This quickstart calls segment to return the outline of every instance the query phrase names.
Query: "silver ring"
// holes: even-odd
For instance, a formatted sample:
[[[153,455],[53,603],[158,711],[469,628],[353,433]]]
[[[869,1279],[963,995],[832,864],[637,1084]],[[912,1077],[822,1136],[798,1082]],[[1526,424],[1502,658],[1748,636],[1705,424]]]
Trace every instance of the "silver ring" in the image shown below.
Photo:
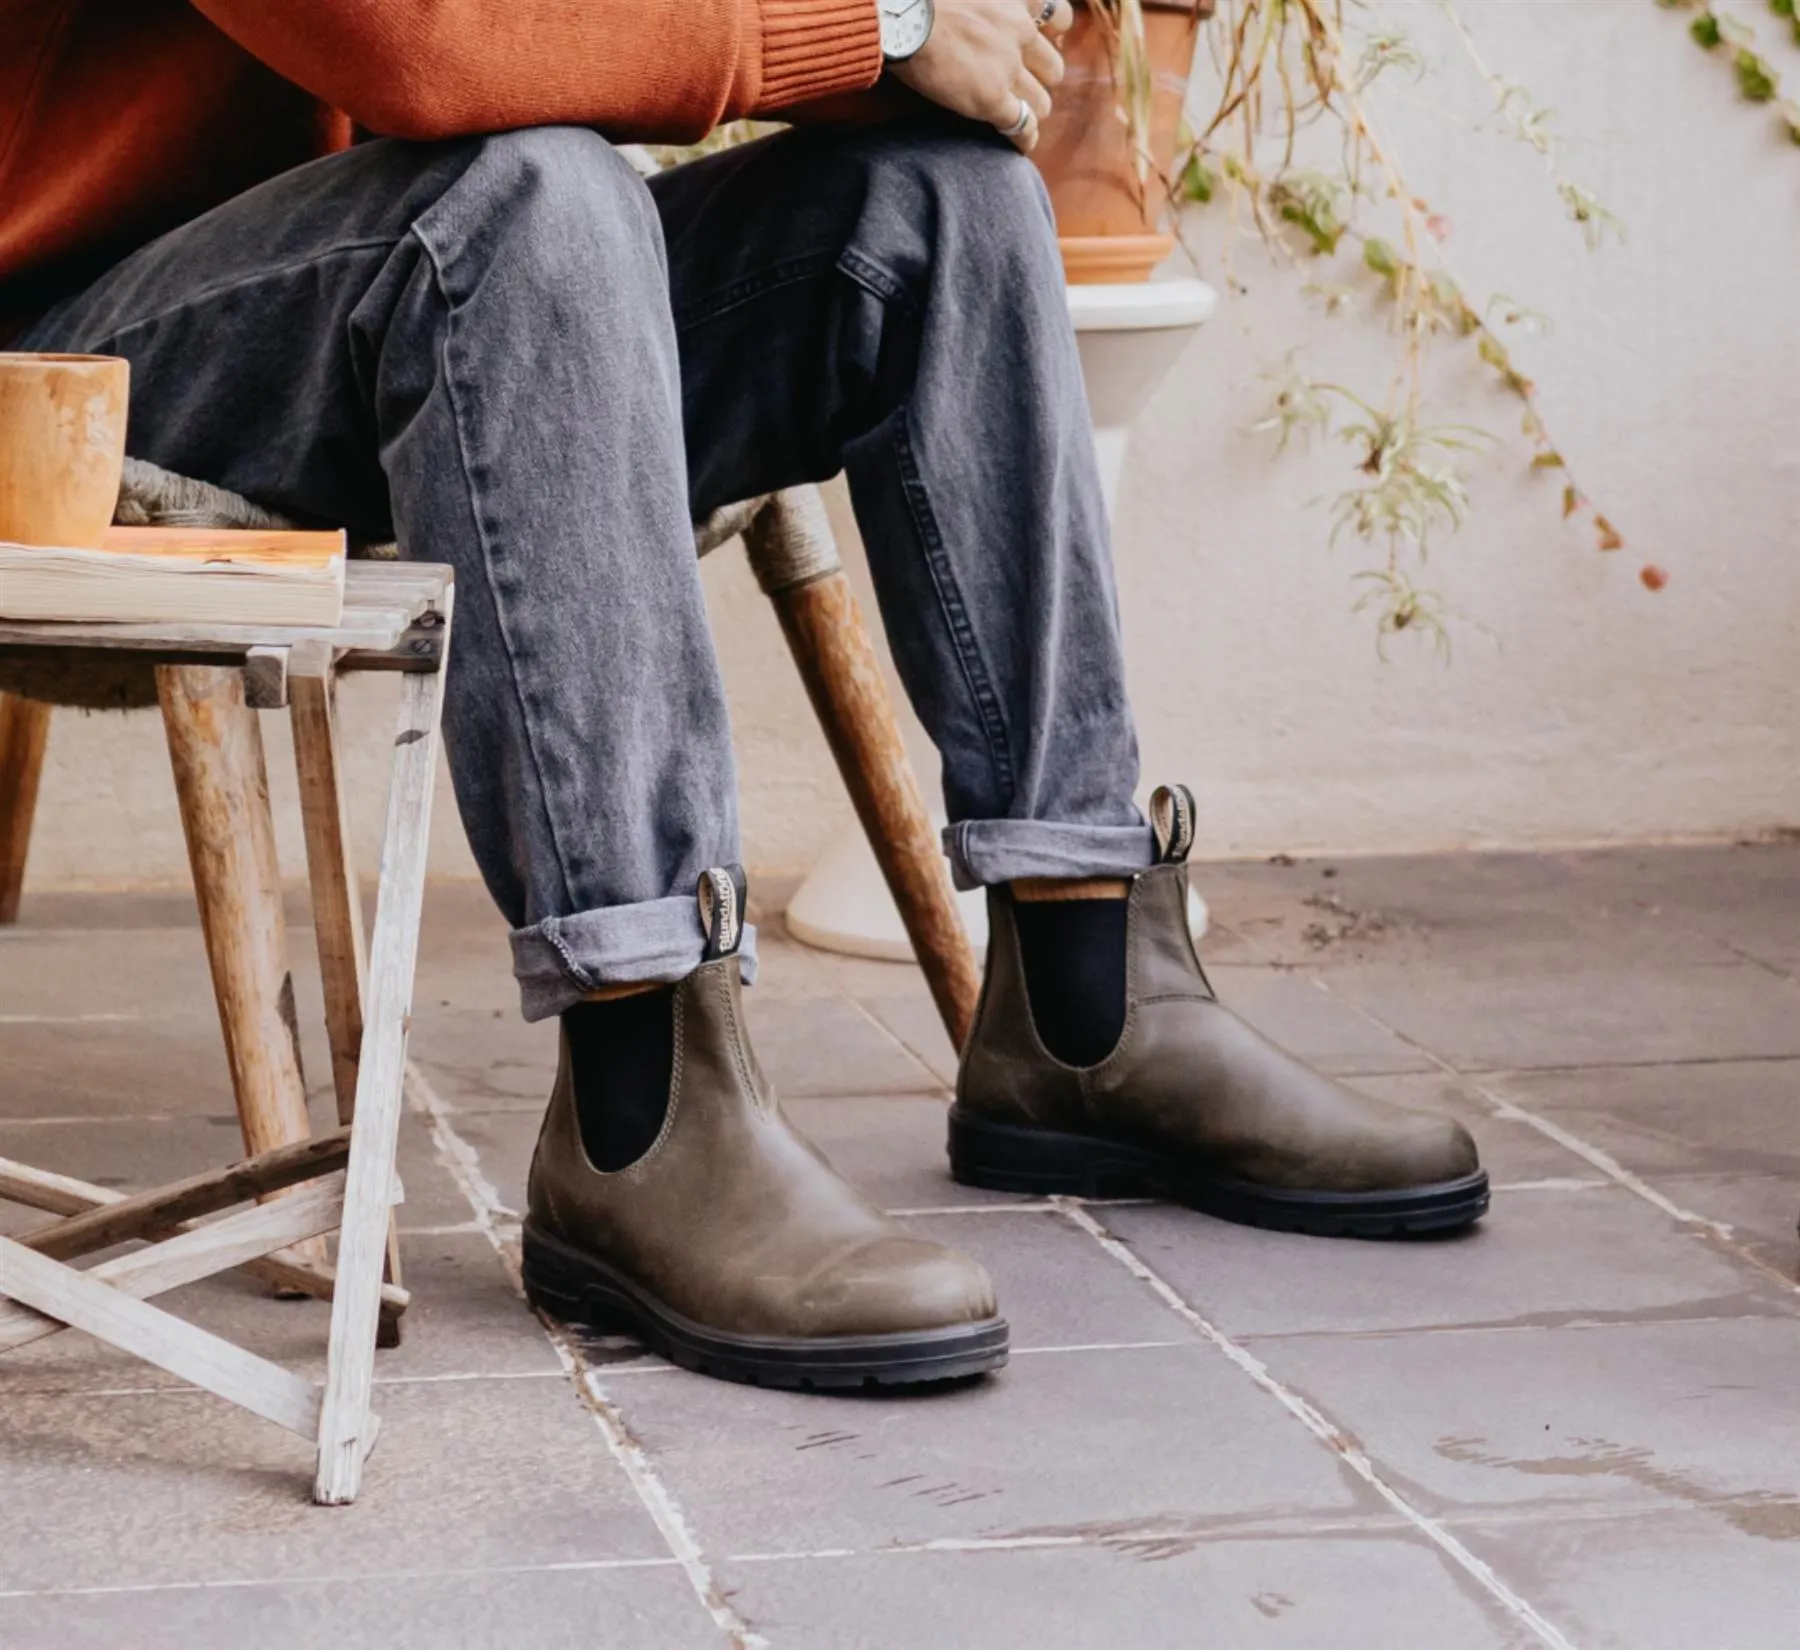
[[[1060,0],[1045,0],[1034,19],[1035,25],[1040,30],[1044,28],[1055,14]]]
[[[1017,120],[1010,126],[1000,129],[1003,136],[1009,138],[1016,138],[1025,132],[1033,117],[1033,110],[1023,97],[1019,97],[1019,114]]]

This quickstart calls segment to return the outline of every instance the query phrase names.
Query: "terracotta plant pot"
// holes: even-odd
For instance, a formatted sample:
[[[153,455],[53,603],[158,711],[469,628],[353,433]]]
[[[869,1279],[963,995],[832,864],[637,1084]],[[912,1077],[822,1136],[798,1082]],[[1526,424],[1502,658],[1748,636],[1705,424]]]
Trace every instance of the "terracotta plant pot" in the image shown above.
[[[1146,42],[1153,75],[1150,144],[1154,167],[1140,185],[1120,108],[1110,34],[1088,5],[1076,0],[1074,25],[1063,44],[1067,71],[1033,157],[1047,182],[1055,211],[1066,276],[1071,285],[1142,281],[1174,247],[1173,237],[1161,231],[1168,200],[1165,182],[1174,161],[1185,92],[1200,23],[1213,12],[1213,0],[1144,0]]]

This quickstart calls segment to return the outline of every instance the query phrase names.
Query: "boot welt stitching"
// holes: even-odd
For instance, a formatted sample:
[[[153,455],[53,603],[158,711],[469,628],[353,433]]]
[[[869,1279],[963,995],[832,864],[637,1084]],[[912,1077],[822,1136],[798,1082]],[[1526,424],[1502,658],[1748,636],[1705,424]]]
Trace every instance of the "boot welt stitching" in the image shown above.
[[[738,1020],[727,984],[722,974],[717,977],[716,988],[729,1027],[733,1061],[752,1106],[760,1115],[769,1116],[770,1111],[750,1074],[744,1054],[744,1032]]]

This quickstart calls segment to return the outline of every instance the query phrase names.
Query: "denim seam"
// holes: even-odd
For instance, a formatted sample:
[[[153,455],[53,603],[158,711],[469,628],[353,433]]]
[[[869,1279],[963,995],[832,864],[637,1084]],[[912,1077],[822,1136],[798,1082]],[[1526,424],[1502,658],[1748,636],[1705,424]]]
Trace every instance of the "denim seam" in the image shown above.
[[[838,259],[838,268],[845,277],[862,286],[881,302],[905,307],[917,318],[922,312],[905,282],[883,267],[860,254],[853,246],[843,250]]]
[[[201,307],[234,292],[317,266],[340,256],[371,251],[390,252],[403,236],[370,241],[348,242],[324,250],[312,256],[271,267],[185,295],[182,299],[151,315],[138,317],[104,336],[106,341],[113,341],[159,324],[175,316]]]
[[[912,411],[910,402],[901,412],[895,440],[895,454],[909,508],[970,694],[976,706],[997,784],[1008,805],[1016,785],[1016,776],[1002,710],[961,593],[913,453],[911,425]],[[839,271],[884,303],[905,307],[917,317],[918,307],[906,285],[890,271],[860,255],[854,248],[845,248],[838,261]]]
[[[903,490],[963,673],[980,721],[1003,806],[1010,804],[1016,780],[1002,713],[937,524],[913,452],[911,434],[911,403],[902,411],[894,443],[895,460],[900,471]]]
[[[553,919],[551,923],[539,924],[535,932],[548,943],[562,959],[566,970],[574,981],[585,989],[592,990],[595,985],[594,977],[577,958],[562,936]]]
[[[416,227],[409,232],[421,249],[439,295],[445,307],[444,383],[451,410],[459,464],[464,477],[471,522],[482,556],[482,566],[519,708],[524,742],[536,774],[544,820],[562,879],[565,904],[576,903],[569,863],[557,827],[532,718],[520,678],[517,655],[507,621],[506,606],[495,578],[492,537],[483,518],[469,457],[463,405],[452,358],[457,349],[456,307],[435,249]],[[559,954],[564,948],[555,940]]]
[[[743,278],[733,285],[709,296],[705,301],[678,312],[675,317],[677,330],[686,330],[713,320],[772,292],[830,273],[835,264],[831,254],[816,254],[803,259],[789,260],[772,265],[756,275]]]

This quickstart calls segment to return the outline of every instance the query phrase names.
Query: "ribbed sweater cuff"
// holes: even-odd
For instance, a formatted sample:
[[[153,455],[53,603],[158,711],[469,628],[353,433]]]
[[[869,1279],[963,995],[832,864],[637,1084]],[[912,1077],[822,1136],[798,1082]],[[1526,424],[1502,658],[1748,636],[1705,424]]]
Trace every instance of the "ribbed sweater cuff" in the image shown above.
[[[883,65],[876,0],[762,0],[762,75],[758,105],[765,110],[774,110],[834,94],[866,88],[879,80]]]

